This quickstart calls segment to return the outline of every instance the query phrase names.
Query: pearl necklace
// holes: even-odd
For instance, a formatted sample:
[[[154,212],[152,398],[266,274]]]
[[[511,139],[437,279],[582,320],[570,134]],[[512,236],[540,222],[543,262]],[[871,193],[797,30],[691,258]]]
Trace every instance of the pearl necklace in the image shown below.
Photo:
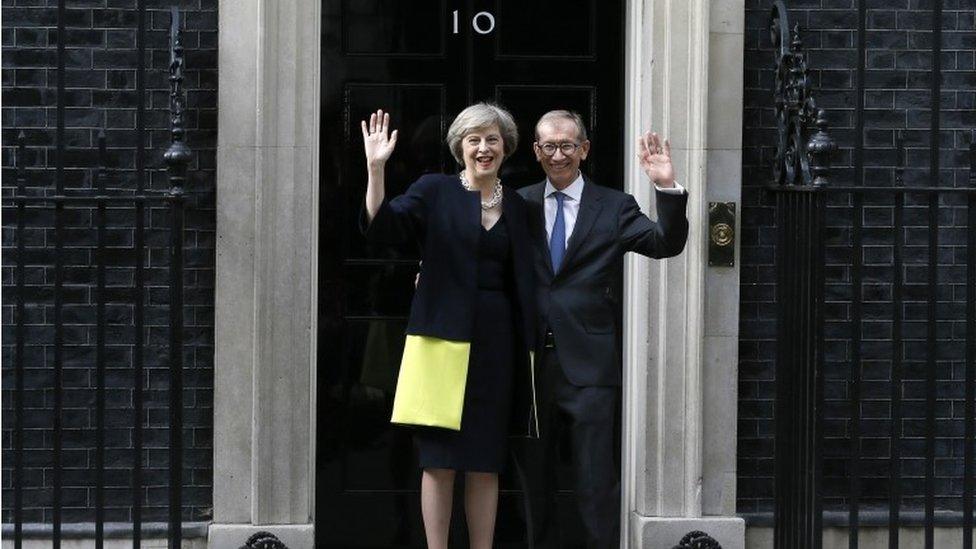
[[[503,193],[500,179],[496,179],[496,180],[492,195],[490,199],[486,201],[481,201],[481,208],[486,211],[491,209],[498,205],[501,202]],[[469,191],[480,191],[476,187],[467,181],[464,172],[460,172],[459,176],[462,186]]]

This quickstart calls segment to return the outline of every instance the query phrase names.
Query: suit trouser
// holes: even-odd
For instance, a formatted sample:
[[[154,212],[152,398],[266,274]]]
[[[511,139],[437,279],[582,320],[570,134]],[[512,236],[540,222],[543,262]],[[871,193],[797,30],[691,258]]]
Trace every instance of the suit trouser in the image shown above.
[[[522,440],[515,448],[516,465],[526,492],[527,529],[531,547],[540,548],[574,547],[583,545],[583,540],[560,540],[555,502],[559,436],[561,431],[569,431],[573,482],[580,519],[586,536],[585,547],[615,548],[619,547],[620,493],[619,469],[614,460],[614,422],[620,387],[577,387],[567,380],[554,349],[546,349],[537,378],[537,392],[541,438]]]

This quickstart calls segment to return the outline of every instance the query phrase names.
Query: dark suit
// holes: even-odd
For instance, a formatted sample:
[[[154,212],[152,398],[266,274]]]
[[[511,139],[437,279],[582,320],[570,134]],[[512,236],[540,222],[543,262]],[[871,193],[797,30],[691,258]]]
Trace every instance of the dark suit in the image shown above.
[[[457,175],[428,174],[420,177],[403,195],[384,201],[372,221],[367,221],[364,208],[360,219],[361,227],[369,241],[398,245],[416,240],[422,249],[423,269],[411,306],[406,333],[456,341],[472,341],[477,293],[478,245],[481,228],[480,193],[465,191]],[[535,284],[532,267],[533,252],[527,243],[531,238],[528,233],[526,204],[518,194],[507,189],[501,208],[510,234],[517,302],[515,329],[524,352],[517,353],[520,360],[515,366],[515,408],[512,415],[512,435],[533,437],[537,434],[533,371],[528,351],[535,347],[535,301],[532,296]]]
[[[619,540],[619,469],[614,460],[614,419],[621,388],[621,353],[616,322],[619,299],[615,287],[621,271],[623,255],[630,250],[654,258],[674,257],[684,249],[689,225],[684,214],[688,195],[657,192],[657,223],[645,216],[631,195],[585,181],[579,211],[559,272],[553,273],[545,224],[543,182],[520,190],[529,210],[529,230],[536,250],[535,259],[540,342],[550,330],[556,345],[541,350],[537,370],[541,439],[523,444],[518,456],[519,471],[528,485],[529,530],[536,547],[556,547],[558,542],[553,525],[556,442],[561,428],[569,431],[577,496],[588,547],[617,547]]]

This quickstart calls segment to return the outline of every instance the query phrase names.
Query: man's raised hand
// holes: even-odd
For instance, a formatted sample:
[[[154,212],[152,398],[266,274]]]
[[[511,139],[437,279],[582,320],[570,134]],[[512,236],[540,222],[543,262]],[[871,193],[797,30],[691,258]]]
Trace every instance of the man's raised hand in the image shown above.
[[[638,137],[638,158],[642,169],[651,181],[656,185],[663,188],[669,188],[674,186],[674,171],[671,159],[671,148],[668,140],[662,141],[656,133],[649,131]]]

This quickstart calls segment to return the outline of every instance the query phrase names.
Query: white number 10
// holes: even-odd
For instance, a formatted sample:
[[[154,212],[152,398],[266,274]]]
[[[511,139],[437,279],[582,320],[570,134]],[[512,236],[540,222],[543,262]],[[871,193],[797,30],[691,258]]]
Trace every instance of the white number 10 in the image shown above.
[[[476,13],[472,20],[472,28],[478,33],[483,35],[491,33],[495,27],[495,21],[494,17],[491,13],[484,11]],[[459,10],[453,10],[453,34],[459,34]],[[487,19],[487,27],[485,29],[481,19]]]

